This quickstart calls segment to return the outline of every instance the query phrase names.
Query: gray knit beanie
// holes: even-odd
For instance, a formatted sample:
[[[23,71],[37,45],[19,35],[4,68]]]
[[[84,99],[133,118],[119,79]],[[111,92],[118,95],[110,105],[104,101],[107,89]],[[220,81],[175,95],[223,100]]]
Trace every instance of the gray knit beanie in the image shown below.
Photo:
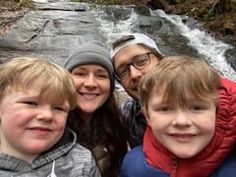
[[[111,80],[111,84],[113,88],[114,86],[114,69],[111,60],[110,55],[108,49],[106,49],[100,41],[96,41],[95,40],[88,42],[80,46],[72,56],[70,56],[65,64],[65,68],[70,72],[76,67],[80,65],[91,64],[96,64],[100,65],[105,68],[108,72]]]

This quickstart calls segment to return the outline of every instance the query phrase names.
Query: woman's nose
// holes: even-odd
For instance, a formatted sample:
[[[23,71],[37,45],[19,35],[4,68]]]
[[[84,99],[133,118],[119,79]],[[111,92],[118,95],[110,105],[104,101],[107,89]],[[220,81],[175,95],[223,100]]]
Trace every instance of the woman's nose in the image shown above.
[[[95,78],[94,74],[89,74],[87,78],[84,83],[85,86],[94,87],[98,86],[97,85],[96,76]]]

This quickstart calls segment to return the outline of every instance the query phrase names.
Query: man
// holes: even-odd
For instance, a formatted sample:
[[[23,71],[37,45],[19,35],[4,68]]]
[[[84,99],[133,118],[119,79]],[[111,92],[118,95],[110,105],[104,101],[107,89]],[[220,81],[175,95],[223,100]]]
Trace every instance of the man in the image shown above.
[[[122,104],[121,108],[127,130],[128,130],[129,142],[130,147],[132,148],[138,145],[142,144],[144,132],[146,127],[146,121],[143,115],[140,110],[138,87],[140,79],[148,72],[153,69],[160,60],[164,57],[161,53],[157,47],[156,43],[152,39],[145,35],[140,33],[134,33],[127,35],[123,36],[115,41],[112,46],[111,55],[112,60],[113,58],[113,64],[116,72],[116,79],[121,83],[128,95],[134,98]]]

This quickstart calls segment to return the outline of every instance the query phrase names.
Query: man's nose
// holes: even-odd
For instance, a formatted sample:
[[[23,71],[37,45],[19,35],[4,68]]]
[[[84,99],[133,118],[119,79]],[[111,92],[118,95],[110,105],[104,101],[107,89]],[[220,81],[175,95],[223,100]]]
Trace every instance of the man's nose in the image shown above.
[[[130,65],[130,77],[133,78],[141,77],[142,76],[142,72],[138,69],[136,68],[132,65]]]

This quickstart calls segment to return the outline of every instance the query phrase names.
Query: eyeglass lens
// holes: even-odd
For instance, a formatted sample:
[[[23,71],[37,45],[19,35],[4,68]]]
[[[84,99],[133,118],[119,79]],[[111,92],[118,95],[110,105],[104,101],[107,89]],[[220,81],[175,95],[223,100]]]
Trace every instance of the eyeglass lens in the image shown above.
[[[141,70],[148,66],[150,63],[150,54],[153,52],[148,52],[150,53],[147,53],[135,56],[132,58],[132,62],[122,66],[117,69],[117,77],[120,79],[122,79],[128,75],[130,70],[130,65],[134,66],[136,69]]]

